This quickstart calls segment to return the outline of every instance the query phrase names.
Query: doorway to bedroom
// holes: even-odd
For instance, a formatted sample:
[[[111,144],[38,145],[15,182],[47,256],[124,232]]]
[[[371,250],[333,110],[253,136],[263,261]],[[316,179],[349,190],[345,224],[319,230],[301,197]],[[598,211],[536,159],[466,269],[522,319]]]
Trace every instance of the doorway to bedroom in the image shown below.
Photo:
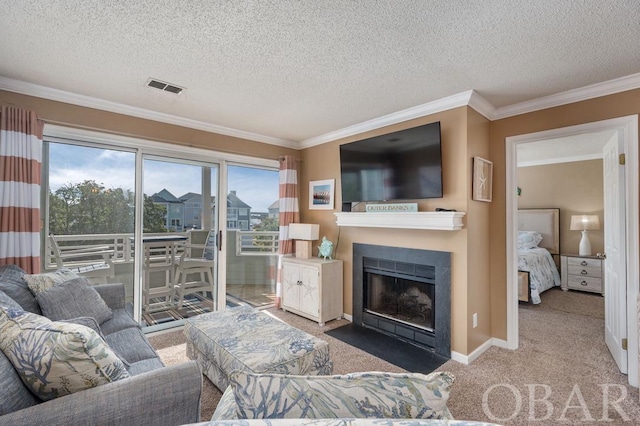
[[[637,116],[632,116],[507,138],[506,144],[507,162],[507,274],[510,284],[507,293],[507,318],[508,347],[514,349],[518,347],[521,332],[524,337],[532,325],[524,320],[533,312],[540,313],[552,307],[566,313],[577,307],[592,307],[578,315],[594,316],[594,321],[602,321],[598,316],[604,316],[604,334],[608,349],[621,371],[628,375],[629,384],[638,386],[636,299],[638,294],[637,282],[638,272],[637,262],[626,260],[637,258],[638,249],[637,232],[638,213],[637,186],[625,187],[625,182],[637,182]],[[593,254],[602,253],[602,274],[606,296],[603,301],[595,294],[576,291],[564,292],[555,286],[541,294],[542,303],[536,306],[528,304],[519,309],[517,285],[518,269],[517,237],[518,231],[518,208],[560,208],[560,253],[554,257],[558,265],[571,254],[578,254],[580,232],[571,230],[571,216],[588,213],[600,217],[601,230],[599,234],[593,231],[589,232]],[[555,330],[565,330],[568,336],[572,335],[568,328],[562,326],[564,320],[558,318]],[[626,154],[626,165],[618,166],[619,154]],[[569,268],[558,268],[566,280]],[[570,194],[558,195],[559,189],[564,187]],[[603,146],[608,144],[609,154],[603,154]],[[616,216],[616,207],[621,205],[620,216]],[[612,179],[610,171],[619,171]],[[611,145],[615,145],[613,154],[609,153]],[[544,179],[540,179],[540,171],[544,171]],[[611,194],[620,194],[618,199]],[[622,349],[625,342],[628,350]]]

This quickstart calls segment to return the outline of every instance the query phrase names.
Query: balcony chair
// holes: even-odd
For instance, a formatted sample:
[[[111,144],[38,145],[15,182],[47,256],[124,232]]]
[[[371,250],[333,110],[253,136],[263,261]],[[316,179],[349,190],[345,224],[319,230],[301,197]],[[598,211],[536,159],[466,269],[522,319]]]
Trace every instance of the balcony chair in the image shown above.
[[[212,231],[190,230],[188,240],[184,246],[184,250],[181,255],[177,260],[174,278],[173,287],[178,296],[178,309],[182,308],[185,295],[201,292],[205,298],[207,292],[212,292],[212,300],[214,297],[214,264],[216,244],[216,231]],[[200,279],[192,280],[192,274],[197,274]]]
[[[51,252],[55,261],[57,268],[67,268],[79,274],[88,279],[91,284],[107,284],[107,278],[114,278],[114,266],[111,259],[114,252],[108,245],[89,245],[81,247],[75,246],[72,248],[67,248],[59,245],[54,235],[48,237]]]

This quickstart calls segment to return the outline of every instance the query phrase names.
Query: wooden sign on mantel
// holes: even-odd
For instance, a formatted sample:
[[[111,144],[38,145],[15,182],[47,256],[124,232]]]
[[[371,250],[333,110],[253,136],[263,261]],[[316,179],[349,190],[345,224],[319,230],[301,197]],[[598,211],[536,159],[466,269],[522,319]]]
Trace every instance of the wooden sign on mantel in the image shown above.
[[[366,204],[366,212],[373,212],[371,213],[380,212],[418,212],[418,203],[390,203],[388,204]]]

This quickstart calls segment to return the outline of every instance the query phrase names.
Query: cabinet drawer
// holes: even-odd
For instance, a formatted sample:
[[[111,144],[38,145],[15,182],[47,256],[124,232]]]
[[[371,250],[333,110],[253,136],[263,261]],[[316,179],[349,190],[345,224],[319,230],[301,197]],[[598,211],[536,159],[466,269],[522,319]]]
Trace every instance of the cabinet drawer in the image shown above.
[[[582,266],[568,265],[568,272],[569,276],[578,276],[578,278],[583,277],[593,277],[600,278],[602,275],[602,270],[599,266],[597,267],[586,267]]]
[[[569,288],[578,290],[598,292],[602,292],[602,282],[601,278],[589,277],[573,276],[569,276],[567,284]]]
[[[573,266],[582,267],[601,268],[601,259],[585,258],[571,257],[567,257],[567,263],[569,267]]]

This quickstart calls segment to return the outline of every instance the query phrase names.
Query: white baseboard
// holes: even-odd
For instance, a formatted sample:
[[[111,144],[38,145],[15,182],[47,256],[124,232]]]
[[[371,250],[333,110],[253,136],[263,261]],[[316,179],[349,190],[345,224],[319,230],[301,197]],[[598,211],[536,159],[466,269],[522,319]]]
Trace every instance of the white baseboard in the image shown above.
[[[465,355],[458,352],[452,351],[451,358],[452,360],[468,365],[470,364],[487,350],[493,346],[496,346],[502,348],[507,348],[507,343],[505,340],[494,338],[490,338],[481,345],[470,354],[469,355]]]
[[[352,315],[344,314],[343,313],[343,318],[348,321],[351,322],[353,322],[353,318]]]

